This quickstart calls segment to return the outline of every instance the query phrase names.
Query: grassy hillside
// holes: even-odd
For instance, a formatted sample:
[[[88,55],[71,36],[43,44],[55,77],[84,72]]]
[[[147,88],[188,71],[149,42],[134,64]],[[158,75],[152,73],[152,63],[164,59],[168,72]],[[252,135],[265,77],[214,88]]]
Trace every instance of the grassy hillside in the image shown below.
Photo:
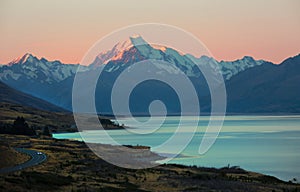
[[[0,123],[5,124],[12,124],[16,117],[24,117],[26,121],[29,125],[38,129],[48,126],[53,127],[54,132],[55,131],[72,131],[71,126],[75,123],[73,117],[71,113],[61,112],[53,112],[45,111],[37,109],[30,107],[22,106],[17,104],[7,103],[0,102]]]
[[[6,143],[2,141],[0,141],[0,158],[1,156],[0,165],[0,169],[5,167],[9,167],[17,165],[26,161],[29,160],[30,157],[24,154],[19,153],[12,148]]]
[[[75,125],[75,120],[74,122],[73,114],[69,112],[52,112],[46,111],[11,103],[0,102],[0,126],[7,124],[12,125],[14,120],[18,117],[24,117],[29,126],[34,128],[36,130],[41,130],[46,126],[50,127],[52,132],[73,132],[78,131]],[[99,117],[100,121],[105,129],[121,129],[124,127],[116,125],[109,119],[105,117]],[[90,123],[98,123],[98,119],[91,119],[87,126],[92,124]]]

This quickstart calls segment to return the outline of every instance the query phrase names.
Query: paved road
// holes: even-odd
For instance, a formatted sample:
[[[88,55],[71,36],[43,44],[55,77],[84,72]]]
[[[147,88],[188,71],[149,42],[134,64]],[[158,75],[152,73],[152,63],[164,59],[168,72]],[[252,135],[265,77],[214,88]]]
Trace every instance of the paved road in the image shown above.
[[[0,173],[6,173],[18,171],[29,167],[37,165],[43,162],[47,159],[47,156],[43,153],[33,150],[26,149],[22,148],[13,148],[17,151],[21,153],[23,153],[28,155],[32,158],[26,162],[13,167],[9,167],[0,169]]]

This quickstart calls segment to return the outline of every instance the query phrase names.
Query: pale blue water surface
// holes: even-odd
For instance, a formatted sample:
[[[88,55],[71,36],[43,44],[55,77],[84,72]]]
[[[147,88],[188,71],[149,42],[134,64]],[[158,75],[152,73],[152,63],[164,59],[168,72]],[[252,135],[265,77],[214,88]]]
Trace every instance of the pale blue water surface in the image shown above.
[[[287,181],[293,178],[300,180],[300,116],[226,116],[223,127],[215,143],[205,155],[199,155],[198,151],[209,117],[201,117],[196,132],[191,141],[180,156],[168,162],[187,165],[193,165],[209,167],[223,167],[229,164],[232,166],[239,166],[247,170],[258,172],[274,176]],[[136,145],[145,145],[153,147],[153,151],[158,153],[165,154],[169,151],[155,151],[155,147],[165,142],[176,131],[180,117],[167,117],[162,126],[156,131],[152,133],[143,135],[130,132],[126,130],[116,130],[106,131],[115,141],[121,144]],[[95,131],[85,131],[83,134],[88,142],[111,144],[111,141],[105,139],[103,131],[98,131],[94,134]],[[82,140],[81,135],[78,133],[68,133],[54,134],[53,136],[58,139],[71,139]],[[181,117],[184,126],[189,127],[196,117]],[[162,117],[154,117],[154,121],[151,125],[143,127],[143,129],[148,129],[159,126],[154,122],[160,122]],[[125,118],[118,122],[123,123],[132,128],[132,122]],[[136,119],[143,122],[147,120],[147,117],[137,117]],[[180,135],[190,134],[189,132],[181,131]],[[174,150],[179,146],[174,145]]]

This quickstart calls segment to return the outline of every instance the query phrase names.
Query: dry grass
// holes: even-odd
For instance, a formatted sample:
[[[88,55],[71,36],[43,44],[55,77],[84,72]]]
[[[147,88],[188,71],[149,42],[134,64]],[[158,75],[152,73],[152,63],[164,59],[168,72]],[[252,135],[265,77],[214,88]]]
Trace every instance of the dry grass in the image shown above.
[[[63,130],[71,127],[71,125],[75,124],[73,117],[71,113],[61,112],[51,112],[35,109],[30,107],[22,106],[21,106],[17,104],[7,103],[2,103],[4,102],[0,103],[0,123],[4,123],[12,124],[16,117],[24,117],[27,123],[31,126],[42,128],[47,125],[53,127],[61,129],[61,131]]]
[[[27,161],[31,158],[27,155],[19,153],[10,147],[6,143],[0,142],[0,155],[1,159],[0,164],[0,168],[9,167],[17,165]]]
[[[23,106],[16,104],[0,102],[0,124],[12,124],[14,120],[18,117],[24,117],[29,126],[33,127],[36,130],[40,130],[47,126],[51,127],[51,132],[74,132],[78,131],[75,125],[73,114],[68,112],[53,112],[45,111],[29,107]],[[112,124],[106,124],[102,123],[105,129],[121,129],[123,127]],[[113,123],[105,117],[99,116],[102,120],[106,120],[106,123]],[[99,124],[99,122],[98,118],[94,119],[97,129]],[[92,122],[88,122],[88,126],[92,126]]]

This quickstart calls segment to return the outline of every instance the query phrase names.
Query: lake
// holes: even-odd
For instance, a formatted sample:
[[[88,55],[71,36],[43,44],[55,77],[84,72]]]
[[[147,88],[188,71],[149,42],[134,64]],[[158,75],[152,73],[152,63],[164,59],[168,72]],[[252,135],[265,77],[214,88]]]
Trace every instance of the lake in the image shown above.
[[[202,116],[200,119],[196,132],[191,141],[179,156],[168,162],[187,165],[193,165],[209,167],[223,167],[228,165],[233,166],[239,166],[244,169],[274,176],[286,181],[296,178],[300,181],[300,116],[226,116],[223,127],[214,145],[203,155],[199,155],[198,151],[209,117]],[[154,148],[161,144],[172,136],[177,127],[180,117],[167,117],[160,129],[150,134],[138,134],[125,130],[114,130],[106,131],[114,140],[121,144],[134,145],[145,145],[153,147],[152,151],[165,155],[167,155],[169,151],[157,150]],[[95,131],[84,131],[84,135],[88,142],[111,144],[111,142],[104,137],[103,131],[98,131],[94,134]],[[82,140],[81,135],[78,133],[70,133],[52,134],[56,139],[71,139]],[[181,119],[185,122],[184,126],[189,126],[189,123],[196,119],[188,116]],[[154,117],[151,126],[159,126],[162,117]],[[118,122],[131,127],[133,122],[125,118]],[[138,121],[144,122],[149,118],[145,117],[136,117]],[[142,129],[151,129],[146,126]],[[187,134],[182,130],[182,135]],[[179,146],[173,145],[174,149]]]

